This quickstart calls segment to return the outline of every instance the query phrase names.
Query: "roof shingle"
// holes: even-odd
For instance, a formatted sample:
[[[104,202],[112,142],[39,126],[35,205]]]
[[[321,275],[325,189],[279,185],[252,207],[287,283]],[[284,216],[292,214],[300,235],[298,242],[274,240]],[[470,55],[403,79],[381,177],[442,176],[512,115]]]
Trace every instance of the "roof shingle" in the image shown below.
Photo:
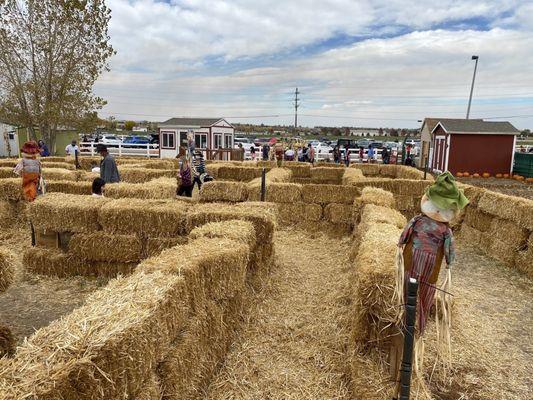
[[[168,120],[159,124],[161,126],[189,126],[194,127],[198,126],[201,127],[205,127],[212,126],[223,118],[172,118]]]
[[[473,133],[471,134],[482,133],[517,134],[520,132],[510,123],[506,121],[492,121],[457,119],[453,119],[445,120],[443,119],[439,121],[444,128],[449,133]]]

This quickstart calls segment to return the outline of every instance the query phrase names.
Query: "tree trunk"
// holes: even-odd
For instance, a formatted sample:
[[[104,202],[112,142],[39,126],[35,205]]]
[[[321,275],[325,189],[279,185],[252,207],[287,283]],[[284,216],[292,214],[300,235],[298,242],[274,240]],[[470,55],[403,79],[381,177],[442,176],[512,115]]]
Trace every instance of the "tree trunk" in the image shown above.
[[[29,140],[32,140],[37,141],[37,138],[34,127],[32,126],[28,126],[27,128],[28,136]]]

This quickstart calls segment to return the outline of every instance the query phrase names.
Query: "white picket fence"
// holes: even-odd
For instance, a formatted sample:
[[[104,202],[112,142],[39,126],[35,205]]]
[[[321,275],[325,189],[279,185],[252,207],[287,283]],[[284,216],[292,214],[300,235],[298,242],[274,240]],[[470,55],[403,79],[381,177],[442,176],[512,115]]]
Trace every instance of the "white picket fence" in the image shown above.
[[[106,144],[109,153],[115,156],[140,156],[152,158],[160,158],[159,147],[157,144],[120,144]],[[82,142],[78,145],[81,156],[93,156],[97,155],[96,148],[99,143],[89,142]]]

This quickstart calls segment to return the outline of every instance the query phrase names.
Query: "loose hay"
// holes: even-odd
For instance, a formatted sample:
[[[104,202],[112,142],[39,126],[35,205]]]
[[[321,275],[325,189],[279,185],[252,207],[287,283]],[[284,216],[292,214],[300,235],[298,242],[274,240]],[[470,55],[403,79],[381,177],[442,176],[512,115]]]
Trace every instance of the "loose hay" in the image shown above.
[[[105,198],[92,196],[86,196],[57,193],[51,193],[37,198],[30,206],[28,211],[29,219],[36,228],[58,232],[90,232],[99,230],[98,215],[99,209],[109,201]]]
[[[142,249],[142,245],[141,241],[138,237],[131,235],[125,235],[111,234],[104,232],[96,232],[89,234],[77,234],[73,235],[69,243],[69,252],[74,256],[90,261],[123,262],[121,263],[136,262],[141,259]]]
[[[182,235],[185,231],[185,216],[189,206],[187,203],[173,200],[152,200],[130,199],[118,199],[107,202],[99,211],[98,216],[98,221],[105,231],[113,233],[135,234],[157,236],[177,236]]]
[[[0,179],[0,200],[6,200],[17,201],[22,198],[22,178],[10,178],[8,179]]]
[[[105,288],[94,293],[87,299],[86,304],[62,319],[52,322],[48,327],[40,329],[18,349],[16,357],[0,366],[0,390],[7,400],[24,398],[31,395],[37,398],[86,399],[109,399],[122,397],[135,398],[142,391],[144,382],[158,362],[162,361],[172,341],[188,320],[183,278],[155,272],[151,274],[136,274],[129,277],[111,281]]]
[[[246,184],[242,182],[222,181],[212,181],[210,182],[206,182],[202,187],[200,191],[200,200],[206,202],[226,201],[229,202],[239,202],[246,201],[248,196],[248,192]]]

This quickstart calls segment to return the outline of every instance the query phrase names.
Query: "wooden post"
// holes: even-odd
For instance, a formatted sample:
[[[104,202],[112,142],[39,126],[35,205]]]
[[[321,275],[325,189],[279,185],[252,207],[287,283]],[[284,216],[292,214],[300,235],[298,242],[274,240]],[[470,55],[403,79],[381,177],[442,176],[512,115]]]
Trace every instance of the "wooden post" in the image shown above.
[[[261,185],[261,201],[263,202],[265,201],[266,193],[266,169],[264,168],[262,168]]]

